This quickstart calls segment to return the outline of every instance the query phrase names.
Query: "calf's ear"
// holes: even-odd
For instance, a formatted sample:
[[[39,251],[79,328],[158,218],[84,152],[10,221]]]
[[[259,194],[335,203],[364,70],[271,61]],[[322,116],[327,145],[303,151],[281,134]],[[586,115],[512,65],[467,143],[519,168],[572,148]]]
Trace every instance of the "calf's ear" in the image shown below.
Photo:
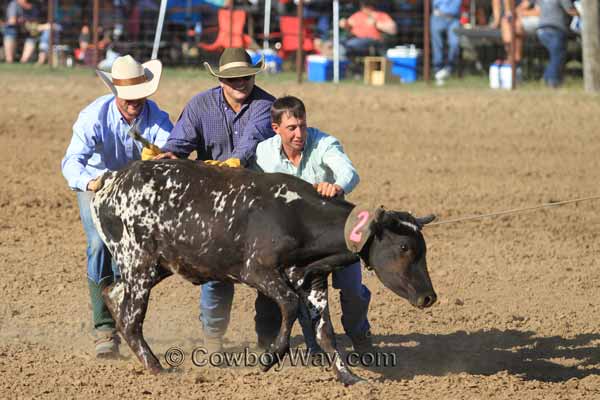
[[[419,217],[415,218],[416,222],[420,229],[425,225],[430,223],[436,219],[436,215],[432,214],[430,214],[428,215],[423,217]]]

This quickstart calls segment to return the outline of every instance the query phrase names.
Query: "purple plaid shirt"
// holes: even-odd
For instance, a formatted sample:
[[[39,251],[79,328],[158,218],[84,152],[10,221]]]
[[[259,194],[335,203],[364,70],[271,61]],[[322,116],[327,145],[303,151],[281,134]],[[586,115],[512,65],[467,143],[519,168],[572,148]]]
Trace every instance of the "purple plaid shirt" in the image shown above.
[[[200,93],[192,98],[185,107],[162,150],[172,152],[182,158],[188,157],[195,149],[198,154],[198,159],[203,160],[211,159],[223,161],[229,158],[239,158],[244,166],[253,157],[258,143],[273,136],[271,125],[270,108],[275,98],[271,95],[255,85],[248,99],[237,114],[230,108],[224,98],[223,89],[219,86]]]

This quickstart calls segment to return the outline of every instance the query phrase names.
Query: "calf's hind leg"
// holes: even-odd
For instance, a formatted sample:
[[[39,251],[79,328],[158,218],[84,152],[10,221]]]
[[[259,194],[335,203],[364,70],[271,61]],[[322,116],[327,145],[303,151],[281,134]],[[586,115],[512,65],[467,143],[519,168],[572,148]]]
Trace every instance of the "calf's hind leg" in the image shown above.
[[[296,318],[299,299],[298,295],[289,287],[282,275],[272,270],[261,274],[258,270],[254,270],[254,274],[249,274],[245,283],[257,289],[263,294],[276,302],[280,310],[282,318],[281,324],[279,332],[269,351],[275,356],[269,358],[270,363],[262,366],[262,370],[266,372],[281,359],[282,361],[289,350],[289,341],[292,326]]]
[[[147,309],[151,288],[162,279],[169,275],[160,273],[160,267],[153,266],[149,268],[135,268],[136,274],[128,273],[123,273],[123,279],[105,288],[103,294],[105,302],[115,320],[117,328],[123,338],[140,361],[151,373],[159,373],[163,368],[143,337],[143,323]]]

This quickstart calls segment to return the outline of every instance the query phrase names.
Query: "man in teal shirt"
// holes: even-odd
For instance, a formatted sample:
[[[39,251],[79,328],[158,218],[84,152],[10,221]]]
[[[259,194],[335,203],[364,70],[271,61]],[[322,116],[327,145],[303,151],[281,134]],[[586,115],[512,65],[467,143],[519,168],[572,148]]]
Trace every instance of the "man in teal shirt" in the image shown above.
[[[255,157],[250,168],[267,173],[284,173],[293,175],[313,184],[321,196],[329,198],[346,194],[352,191],[359,181],[358,174],[337,139],[315,128],[307,128],[305,105],[301,100],[290,95],[276,99],[271,108],[272,129],[278,134],[258,144]],[[342,324],[346,333],[352,341],[354,350],[360,353],[371,351],[372,347],[369,322],[367,316],[371,293],[362,283],[360,262],[333,273],[333,286],[341,290]],[[271,312],[257,312],[256,319],[257,326],[263,326],[262,332],[270,332],[258,346],[265,347],[273,340],[279,330],[280,318],[275,318],[280,313],[274,302]],[[307,309],[303,304],[300,308],[299,318],[308,350],[314,353],[320,351]]]

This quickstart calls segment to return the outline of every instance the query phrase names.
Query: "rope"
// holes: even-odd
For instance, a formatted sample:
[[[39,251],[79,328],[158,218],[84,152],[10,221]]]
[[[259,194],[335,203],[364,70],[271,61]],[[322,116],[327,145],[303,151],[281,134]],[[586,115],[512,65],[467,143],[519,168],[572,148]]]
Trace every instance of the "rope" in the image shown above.
[[[435,222],[430,223],[426,225],[428,227],[437,225],[448,224],[473,220],[483,219],[483,218],[515,214],[527,211],[531,211],[539,209],[558,206],[585,201],[600,199],[600,195],[593,196],[575,199],[556,202],[545,203],[538,205],[525,207],[502,211],[463,217]]]

